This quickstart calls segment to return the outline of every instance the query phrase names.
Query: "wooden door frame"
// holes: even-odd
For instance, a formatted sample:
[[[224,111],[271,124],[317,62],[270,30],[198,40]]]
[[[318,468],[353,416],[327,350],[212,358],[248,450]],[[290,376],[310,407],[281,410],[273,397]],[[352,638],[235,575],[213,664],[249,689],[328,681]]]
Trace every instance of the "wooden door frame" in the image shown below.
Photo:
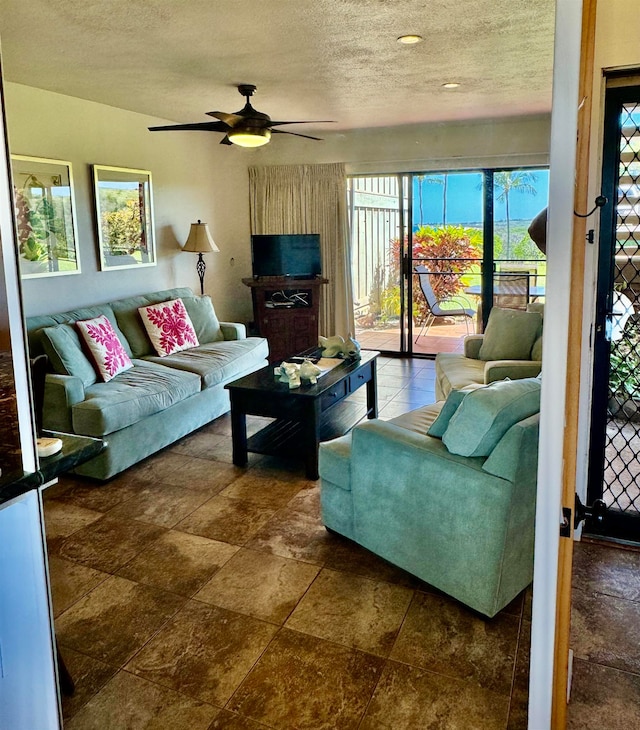
[[[562,482],[562,506],[570,509],[573,516],[575,506],[580,395],[580,378],[582,347],[585,264],[586,218],[574,217],[571,257],[572,296],[570,300],[567,357],[567,372],[565,414],[565,430],[563,443],[564,467]],[[589,190],[589,170],[597,0],[583,0],[580,61],[578,129],[576,164],[575,210],[582,212],[591,209],[588,198]],[[558,591],[556,613],[554,659],[554,679],[552,709],[552,728],[566,728],[569,679],[569,651],[571,612],[571,593],[574,529],[570,519],[568,538],[560,539],[558,562]]]
[[[556,0],[555,55],[550,154],[550,177],[547,260],[548,266],[546,308],[553,316],[546,316],[543,338],[543,367],[535,554],[529,706],[529,728],[565,728],[568,672],[568,649],[571,597],[572,527],[569,540],[559,536],[562,506],[574,511],[578,440],[578,409],[580,401],[585,255],[585,220],[574,217],[574,211],[586,212],[588,190],[589,138],[596,0]]]

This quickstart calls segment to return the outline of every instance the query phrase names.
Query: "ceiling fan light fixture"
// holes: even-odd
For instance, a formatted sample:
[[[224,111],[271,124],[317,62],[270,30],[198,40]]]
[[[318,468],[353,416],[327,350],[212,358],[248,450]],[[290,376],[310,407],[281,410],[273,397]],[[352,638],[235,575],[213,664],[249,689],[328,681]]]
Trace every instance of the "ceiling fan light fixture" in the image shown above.
[[[397,42],[404,45],[414,45],[420,43],[425,39],[423,37],[417,34],[405,34],[397,37]]]
[[[268,143],[271,138],[271,130],[267,128],[261,129],[255,128],[253,129],[233,129],[228,132],[228,138],[232,143],[242,147],[251,148],[259,147]]]

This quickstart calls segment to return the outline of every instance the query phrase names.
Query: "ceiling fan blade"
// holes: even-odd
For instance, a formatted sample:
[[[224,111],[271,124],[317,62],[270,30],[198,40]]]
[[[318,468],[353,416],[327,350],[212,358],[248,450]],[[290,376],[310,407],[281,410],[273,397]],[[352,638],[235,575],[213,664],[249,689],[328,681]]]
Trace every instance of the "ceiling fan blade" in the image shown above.
[[[322,138],[320,138],[308,135],[276,129],[271,130],[275,134],[285,134],[297,136],[319,141],[322,141]]]
[[[228,113],[216,111],[206,112],[207,116],[212,116],[220,120],[228,126],[232,127],[245,119],[241,116],[233,113]]]
[[[315,123],[335,123],[334,120],[309,120],[305,121],[271,121],[268,125],[272,127],[274,126],[294,124]]]
[[[220,140],[220,144],[228,145],[232,145],[232,143],[228,136],[229,135],[225,135],[221,141]]]
[[[222,122],[215,122],[194,123],[162,126],[149,127],[149,131],[170,131],[174,130],[199,131],[209,131],[224,132],[228,131],[228,126]]]

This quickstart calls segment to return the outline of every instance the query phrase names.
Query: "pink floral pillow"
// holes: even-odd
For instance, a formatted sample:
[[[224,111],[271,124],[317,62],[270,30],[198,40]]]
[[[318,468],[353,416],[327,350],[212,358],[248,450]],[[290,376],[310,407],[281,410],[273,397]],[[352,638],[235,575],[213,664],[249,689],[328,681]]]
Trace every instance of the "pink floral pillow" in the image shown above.
[[[124,349],[110,321],[104,314],[93,319],[76,322],[76,326],[87,345],[93,360],[104,382],[108,382],[119,373],[132,367],[133,363]]]
[[[182,300],[178,299],[144,307],[138,309],[148,334],[157,353],[161,357],[183,350],[192,348],[199,345],[196,333]]]

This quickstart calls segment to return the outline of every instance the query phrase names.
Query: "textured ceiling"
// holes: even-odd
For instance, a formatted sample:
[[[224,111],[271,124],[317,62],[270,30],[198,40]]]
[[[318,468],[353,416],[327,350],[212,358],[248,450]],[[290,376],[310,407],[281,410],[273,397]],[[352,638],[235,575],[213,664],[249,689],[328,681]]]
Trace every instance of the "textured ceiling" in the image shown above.
[[[252,105],[275,119],[333,119],[335,130],[461,119],[498,117],[550,112],[555,0],[118,0],[0,0],[0,25],[5,79],[179,122],[207,121],[206,110],[237,111],[244,103],[234,86],[249,82],[259,87]],[[415,46],[401,46],[395,39],[403,33],[419,33],[426,40]],[[443,82],[459,81],[459,89],[444,90]]]

